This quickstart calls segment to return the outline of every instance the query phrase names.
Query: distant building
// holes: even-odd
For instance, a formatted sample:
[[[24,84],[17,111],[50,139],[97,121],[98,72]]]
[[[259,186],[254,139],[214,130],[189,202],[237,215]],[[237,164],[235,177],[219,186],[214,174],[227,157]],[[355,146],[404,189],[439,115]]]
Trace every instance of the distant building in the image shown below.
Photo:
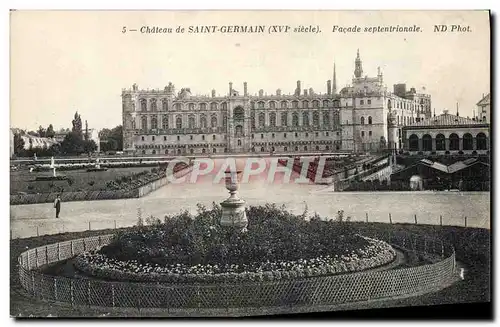
[[[100,150],[100,144],[99,131],[96,129],[88,129],[89,139],[90,140],[94,140],[97,146],[97,152],[101,151]],[[58,132],[56,132],[54,138],[58,143],[62,143],[67,134],[71,132],[68,128],[67,130],[62,130]],[[83,132],[83,136],[85,137],[85,129]]]
[[[30,148],[32,149],[36,149],[49,148],[53,145],[58,143],[56,139],[54,138],[41,137],[33,136],[28,134],[27,134],[20,135],[24,142],[24,149],[29,150]]]
[[[446,111],[441,115],[432,117],[412,124],[403,128],[404,151],[413,154],[421,154],[425,155],[436,154],[487,154],[490,148],[489,141],[489,124],[475,119],[471,119],[450,114]]]
[[[488,93],[485,97],[483,94],[483,98],[477,103],[478,111],[478,113],[476,119],[477,119],[483,122],[490,123],[491,116],[490,115],[490,93]]]

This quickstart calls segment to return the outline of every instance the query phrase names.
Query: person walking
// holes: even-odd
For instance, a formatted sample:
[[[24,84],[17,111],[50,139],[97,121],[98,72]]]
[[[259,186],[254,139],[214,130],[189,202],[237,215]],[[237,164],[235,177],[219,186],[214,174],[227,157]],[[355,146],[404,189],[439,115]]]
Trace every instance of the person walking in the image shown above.
[[[54,203],[54,207],[56,210],[56,218],[59,218],[60,208],[61,210],[61,202],[60,195],[57,195],[57,196]]]

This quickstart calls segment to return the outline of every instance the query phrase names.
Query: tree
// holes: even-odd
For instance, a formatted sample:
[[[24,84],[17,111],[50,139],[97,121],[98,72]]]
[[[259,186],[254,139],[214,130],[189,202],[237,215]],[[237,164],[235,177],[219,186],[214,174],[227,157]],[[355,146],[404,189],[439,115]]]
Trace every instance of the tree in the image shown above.
[[[83,140],[83,144],[84,150],[85,152],[90,154],[91,152],[95,152],[97,149],[97,145],[95,141],[93,140],[85,140],[84,142]]]
[[[64,139],[61,143],[61,151],[65,154],[79,154],[84,152],[84,146],[83,141],[81,137],[81,134],[78,134],[78,132],[71,132],[66,135]]]
[[[99,137],[101,141],[101,151],[119,151],[123,149],[123,130],[121,125],[119,125],[110,130],[105,128],[99,132]]]
[[[47,129],[45,133],[45,136],[51,138],[53,138],[55,136],[55,132],[52,124],[50,124]]]
[[[118,125],[120,126],[117,126],[111,130],[111,134],[109,138],[114,140],[116,143],[116,149],[114,149],[119,151],[123,149],[123,132],[122,125]]]
[[[46,132],[44,128],[40,125],[38,129],[37,133],[39,137],[44,137],[46,136]]]
[[[72,131],[72,132],[76,134],[81,140],[82,136],[82,123],[80,115],[79,116],[78,112],[75,112],[74,118],[72,121],[72,126],[73,124]]]
[[[24,150],[25,143],[20,133],[15,133],[14,136],[14,153],[18,156],[22,156],[24,153],[25,148]]]

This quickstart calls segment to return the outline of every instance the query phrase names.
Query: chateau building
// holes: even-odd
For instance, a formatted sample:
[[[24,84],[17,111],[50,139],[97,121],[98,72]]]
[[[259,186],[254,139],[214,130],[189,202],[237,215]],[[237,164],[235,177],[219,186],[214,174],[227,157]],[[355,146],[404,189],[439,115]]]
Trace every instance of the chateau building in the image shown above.
[[[169,155],[192,154],[268,152],[282,153],[325,152],[347,152],[376,151],[402,147],[401,127],[429,116],[431,102],[429,95],[418,93],[413,89],[409,92],[388,92],[379,68],[377,78],[363,77],[362,63],[358,49],[352,85],[337,92],[336,70],[334,64],[333,79],[326,82],[326,93],[317,93],[312,89],[303,89],[298,80],[294,94],[283,94],[279,88],[273,95],[264,94],[264,90],[259,90],[257,95],[249,95],[247,83],[243,83],[243,93],[238,92],[230,82],[227,95],[217,97],[214,89],[209,96],[192,95],[190,88],[182,88],[177,94],[171,82],[162,90],[140,90],[135,83],[131,89],[122,89],[122,105],[124,144],[124,152],[140,154],[165,154]]]

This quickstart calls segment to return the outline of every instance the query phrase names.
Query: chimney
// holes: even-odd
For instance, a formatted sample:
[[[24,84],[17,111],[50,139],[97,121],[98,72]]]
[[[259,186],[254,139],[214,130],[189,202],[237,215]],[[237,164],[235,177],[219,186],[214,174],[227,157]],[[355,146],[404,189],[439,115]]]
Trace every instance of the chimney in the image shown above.
[[[247,82],[244,82],[244,96],[246,97],[248,95],[247,90]]]
[[[327,83],[327,94],[330,95],[331,95],[331,90],[332,92],[331,87],[331,80],[328,80]]]
[[[298,96],[300,95],[301,91],[301,81],[299,81],[301,80],[297,81],[297,86],[295,91],[295,95]]]
[[[232,82],[229,82],[229,96],[233,95],[232,94],[233,84]]]
[[[305,88],[303,92],[304,96],[307,96],[308,94],[307,88],[306,90]]]
[[[214,88],[211,93],[211,96],[214,97],[216,96],[216,92]]]

